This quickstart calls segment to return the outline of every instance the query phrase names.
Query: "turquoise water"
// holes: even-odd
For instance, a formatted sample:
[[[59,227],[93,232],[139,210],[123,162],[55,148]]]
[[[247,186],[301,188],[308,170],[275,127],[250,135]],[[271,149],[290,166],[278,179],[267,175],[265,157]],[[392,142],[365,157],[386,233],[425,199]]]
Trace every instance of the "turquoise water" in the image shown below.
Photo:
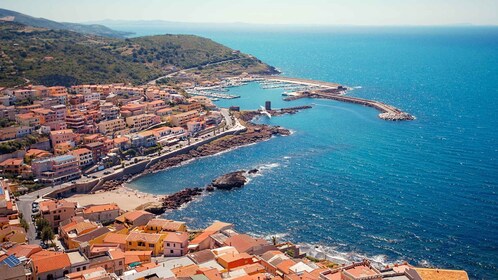
[[[216,192],[165,216],[188,221],[192,227],[206,226],[212,219],[233,222],[239,230],[264,235],[277,235],[296,242],[321,244],[353,256],[365,256],[386,262],[406,260],[415,265],[428,265],[467,270],[473,279],[498,279],[498,109],[498,28],[337,28],[332,30],[296,31],[215,31],[199,30],[177,31],[204,35],[229,46],[254,55],[282,70],[285,75],[337,82],[356,88],[351,95],[384,101],[403,109],[417,117],[413,122],[389,122],[378,119],[376,111],[370,108],[326,100],[281,101],[281,90],[264,90],[254,83],[230,90],[243,98],[217,102],[221,106],[238,105],[245,109],[255,109],[270,99],[274,108],[313,104],[314,108],[297,114],[271,118],[260,118],[258,122],[283,126],[295,132],[290,136],[274,138],[268,141],[192,162],[183,166],[143,177],[131,183],[134,188],[157,194],[171,193],[187,187],[205,185],[219,175],[240,169],[262,168],[262,175],[254,177],[243,189],[227,192]],[[141,34],[161,33],[155,29],[137,30]]]

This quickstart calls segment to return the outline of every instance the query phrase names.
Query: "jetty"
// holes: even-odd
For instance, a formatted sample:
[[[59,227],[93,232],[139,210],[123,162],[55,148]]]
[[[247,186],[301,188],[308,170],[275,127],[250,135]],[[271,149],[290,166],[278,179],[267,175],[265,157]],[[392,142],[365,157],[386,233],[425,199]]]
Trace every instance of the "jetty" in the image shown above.
[[[336,83],[311,80],[307,79],[276,76],[262,76],[262,80],[268,85],[274,84],[278,85],[283,84],[292,84],[298,86],[305,86],[304,90],[294,92],[291,94],[284,94],[288,96],[283,100],[290,101],[302,98],[321,98],[357,104],[374,108],[380,112],[378,116],[384,120],[396,121],[415,120],[414,116],[395,107],[379,101],[371,100],[348,96],[345,95],[348,89],[348,88]]]

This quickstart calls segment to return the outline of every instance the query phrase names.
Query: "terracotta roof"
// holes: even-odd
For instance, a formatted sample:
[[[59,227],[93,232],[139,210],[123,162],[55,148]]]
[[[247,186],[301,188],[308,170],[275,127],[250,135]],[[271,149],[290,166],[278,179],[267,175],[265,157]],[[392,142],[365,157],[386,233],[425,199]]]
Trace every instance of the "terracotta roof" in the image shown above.
[[[129,235],[124,234],[120,234],[114,233],[111,232],[106,235],[103,240],[102,243],[119,244],[126,244],[126,240],[128,236]]]
[[[135,268],[135,269],[137,272],[141,272],[158,266],[158,264],[150,262],[148,263],[143,264],[140,266]]]
[[[454,280],[468,280],[469,278],[466,271],[460,270],[452,270],[440,269],[418,268],[413,268],[419,275],[422,279],[423,280],[445,280],[449,279]]]
[[[164,242],[181,243],[182,243],[189,240],[189,234],[185,232],[174,232],[167,234],[168,235],[164,238]]]
[[[90,205],[84,208],[83,213],[87,214],[96,213],[107,211],[118,210],[120,209],[116,203],[107,203],[109,204],[94,205]]]
[[[145,259],[150,260],[152,253],[152,251],[126,251],[125,253],[124,251],[125,260],[125,264],[128,265],[135,262],[141,262]]]
[[[220,259],[228,263],[243,259],[251,259],[254,257],[246,253],[240,253],[238,254],[225,254],[219,257],[218,259]]]
[[[111,257],[111,258],[115,260],[116,259],[120,259],[125,258],[125,253],[121,250],[111,250],[110,249],[109,254]]]
[[[96,279],[103,279],[99,277],[101,277],[107,275],[107,273],[105,269],[101,267],[95,267],[97,268],[93,268],[81,271],[71,273],[66,275],[66,279],[73,280],[77,280]]]
[[[74,150],[69,153],[79,155],[91,153],[91,151],[89,149],[85,148],[81,148]]]
[[[22,165],[23,163],[23,159],[17,158],[10,158],[12,159],[7,159],[4,161],[0,163],[0,166],[13,165]]]
[[[171,271],[177,278],[184,277],[189,277],[197,274],[197,272],[199,268],[200,267],[194,264],[190,264],[192,265],[183,266],[171,269]]]
[[[232,279],[235,280],[260,280],[267,279],[266,275],[263,273],[260,273],[252,275],[247,275]]]
[[[140,241],[148,243],[152,243],[154,244],[159,242],[164,235],[162,234],[155,234],[136,232],[131,232],[126,239],[126,241]]]
[[[34,254],[30,257],[33,263],[35,270],[36,274],[39,274],[47,272],[54,271],[61,269],[69,268],[71,265],[70,260],[67,254],[62,252],[57,252],[47,251],[43,250]]]
[[[42,212],[47,211],[52,211],[61,208],[76,208],[77,204],[76,202],[71,202],[64,200],[57,200],[59,201],[53,200],[47,200],[39,203],[39,207]]]
[[[14,255],[17,257],[23,257],[21,256],[28,257],[28,259],[31,255],[42,250],[42,248],[38,245],[29,245],[25,244],[27,245],[18,245],[11,248],[7,251],[7,254],[10,255]]]
[[[297,263],[290,259],[288,259],[279,263],[276,267],[285,274],[289,274],[290,271],[289,268]]]
[[[141,210],[134,210],[136,211],[132,211],[124,213],[124,214],[117,218],[116,219],[120,221],[123,221],[123,217],[126,221],[127,220],[132,222],[144,215],[152,215],[153,217],[153,214],[149,212]]]
[[[248,235],[244,234],[239,234],[230,237],[225,240],[225,245],[234,247],[240,252],[246,252],[252,248],[256,246],[261,245],[268,244],[267,240],[261,239],[256,239]]]
[[[206,262],[215,259],[215,255],[213,254],[211,250],[207,249],[188,254],[187,256],[196,263],[198,264]]]

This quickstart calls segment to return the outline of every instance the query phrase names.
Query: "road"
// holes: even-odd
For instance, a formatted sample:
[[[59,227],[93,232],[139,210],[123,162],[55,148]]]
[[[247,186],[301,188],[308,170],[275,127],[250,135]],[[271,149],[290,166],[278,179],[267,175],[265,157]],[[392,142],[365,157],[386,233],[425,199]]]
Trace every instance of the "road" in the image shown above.
[[[157,81],[166,78],[171,77],[176,74],[183,71],[187,71],[196,69],[199,67],[204,67],[222,64],[230,62],[243,60],[252,59],[252,57],[247,57],[249,58],[243,58],[231,59],[217,62],[204,64],[199,66],[183,69],[170,73],[164,76],[162,76],[148,82],[147,84],[150,85],[155,85]]]

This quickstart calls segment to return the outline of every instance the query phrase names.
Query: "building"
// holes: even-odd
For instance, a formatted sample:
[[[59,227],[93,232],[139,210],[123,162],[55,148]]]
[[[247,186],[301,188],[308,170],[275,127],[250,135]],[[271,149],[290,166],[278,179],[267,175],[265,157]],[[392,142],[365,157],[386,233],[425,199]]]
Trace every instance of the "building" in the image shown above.
[[[24,163],[22,158],[9,158],[11,159],[7,159],[2,162],[0,162],[0,174],[5,175],[19,175],[22,173],[23,169]]]
[[[133,211],[127,212],[120,216],[115,219],[117,222],[128,225],[134,227],[146,225],[150,220],[154,218],[155,215],[149,212],[141,210],[137,210]]]
[[[59,156],[36,160],[32,161],[31,167],[34,175],[44,183],[49,184],[58,184],[75,179],[80,178],[81,174],[78,162],[75,156],[71,155],[63,155]]]
[[[186,232],[169,232],[164,239],[164,257],[178,257],[186,255],[188,250],[188,246],[189,234]]]
[[[34,131],[34,127],[20,126],[14,126],[12,127],[8,127],[0,129],[0,141],[9,140],[19,138],[21,138],[30,134]]]
[[[92,164],[93,162],[93,156],[92,151],[86,148],[78,148],[80,149],[73,150],[68,152],[69,155],[73,155],[77,159],[79,167],[85,167]]]
[[[126,123],[132,132],[140,131],[145,129],[155,124],[157,124],[161,122],[160,117],[153,114],[140,114],[142,115],[137,115],[131,116],[126,118]]]
[[[194,111],[198,111],[199,113],[202,109],[202,104],[199,102],[193,102],[186,104],[182,104],[178,105],[179,110],[183,112]]]
[[[53,147],[58,144],[63,143],[70,143],[73,148],[75,146],[77,137],[76,136],[72,129],[64,129],[66,130],[51,131],[50,134],[50,139]]]
[[[126,251],[152,251],[152,256],[157,256],[163,254],[164,248],[164,243],[163,241],[167,234],[156,234],[137,232],[131,232],[126,239],[126,245],[125,247]]]
[[[152,219],[146,224],[145,231],[149,233],[171,232],[187,232],[187,228],[185,222],[176,221],[164,219]]]
[[[180,114],[171,115],[171,123],[175,126],[184,126],[188,123],[187,122],[194,118],[199,117],[199,112],[197,111],[187,111],[189,112],[179,113]]]
[[[123,130],[126,128],[126,124],[124,120],[122,119],[113,119],[111,120],[103,121],[97,124],[97,125],[99,132],[105,135],[109,135],[115,132]]]
[[[84,147],[90,150],[92,153],[93,162],[96,163],[100,161],[100,159],[104,157],[107,152],[106,146],[101,142],[93,142],[91,143],[85,144]]]
[[[67,274],[71,273],[71,263],[69,257],[66,253],[60,252],[56,252],[43,250],[34,254],[30,257],[32,261],[33,271],[33,279],[40,279],[38,280],[47,279],[58,279],[62,278]]]
[[[54,230],[55,232],[58,228],[60,223],[71,218],[75,216],[76,214],[77,203],[64,200],[47,200],[39,203],[41,217],[47,220]]]
[[[25,113],[21,114],[17,114],[16,116],[16,120],[21,126],[25,126],[36,127],[40,126],[41,122],[40,117],[36,115],[33,113]]]
[[[114,221],[120,214],[120,209],[116,203],[107,203],[109,204],[94,205],[90,205],[86,206],[83,210],[83,217],[88,220],[102,223],[106,223]]]

